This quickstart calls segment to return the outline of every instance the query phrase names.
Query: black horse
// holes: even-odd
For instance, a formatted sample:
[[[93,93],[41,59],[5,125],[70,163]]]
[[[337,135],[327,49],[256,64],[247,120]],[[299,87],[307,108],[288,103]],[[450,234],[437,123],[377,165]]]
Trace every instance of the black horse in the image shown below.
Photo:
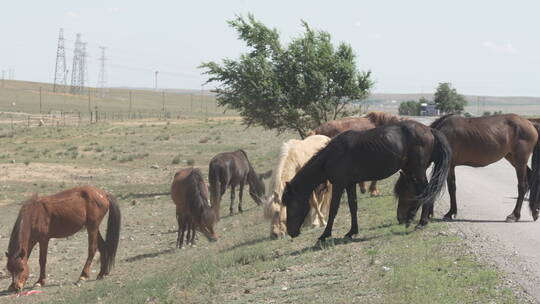
[[[409,224],[419,207],[425,204],[419,226],[426,225],[434,200],[441,191],[448,173],[451,159],[451,149],[443,134],[417,122],[411,121],[403,121],[365,131],[347,131],[335,137],[328,145],[313,156],[286,186],[282,199],[287,208],[287,229],[290,236],[295,237],[299,235],[302,223],[309,210],[308,199],[315,187],[328,180],[333,185],[330,212],[326,228],[318,240],[323,241],[331,235],[333,224],[344,189],[347,191],[349,208],[351,215],[351,230],[345,235],[349,238],[358,233],[356,183],[364,181],[385,179],[401,169],[400,185],[407,185],[395,189],[399,190],[413,188],[415,196],[406,199],[407,207],[398,209],[398,222]],[[427,180],[426,170],[433,161],[435,164],[430,181]]]
[[[250,185],[249,193],[258,206],[264,201],[265,187],[263,180],[271,176],[272,170],[262,174],[258,175],[252,167],[245,151],[241,150],[236,150],[238,151],[221,153],[213,157],[209,165],[210,202],[212,206],[218,206],[216,210],[220,209],[221,198],[226,191],[227,187],[231,186],[231,193],[230,214],[233,215],[233,204],[235,196],[235,187],[239,186],[239,197],[238,212],[243,213],[242,207],[243,189],[246,183]]]

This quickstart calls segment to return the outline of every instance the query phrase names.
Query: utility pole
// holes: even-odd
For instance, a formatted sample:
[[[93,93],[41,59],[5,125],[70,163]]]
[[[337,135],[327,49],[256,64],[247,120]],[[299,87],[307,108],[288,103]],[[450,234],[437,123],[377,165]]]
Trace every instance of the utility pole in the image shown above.
[[[39,90],[39,103],[40,115],[42,112],[42,88],[40,85]]]
[[[63,28],[60,28],[58,42],[56,59],[55,70],[53,89],[53,92],[57,92],[57,91],[61,85],[64,90],[65,89],[67,77],[67,71],[65,51],[64,43]]]
[[[132,108],[132,92],[130,89],[129,94],[129,114],[131,114]]]
[[[97,87],[99,88],[100,92],[99,96],[102,98],[106,97],[105,96],[106,79],[105,64],[105,59],[106,61],[105,55],[105,51],[106,47],[102,46],[100,46],[101,52],[101,57],[99,58],[100,62],[100,71],[98,77]]]
[[[162,112],[165,112],[165,92],[163,89],[162,94]]]
[[[159,71],[155,71],[155,91],[157,91],[158,85],[157,87],[157,83],[158,75]]]

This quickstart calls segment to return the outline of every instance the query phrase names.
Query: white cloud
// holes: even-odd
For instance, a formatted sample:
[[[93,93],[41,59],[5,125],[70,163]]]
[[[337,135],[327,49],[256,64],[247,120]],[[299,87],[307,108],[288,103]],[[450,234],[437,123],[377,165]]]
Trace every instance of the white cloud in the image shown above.
[[[513,54],[518,53],[518,50],[510,43],[499,44],[495,42],[491,41],[484,41],[482,44],[483,47],[488,49],[492,51],[493,52],[501,54]]]
[[[376,40],[378,40],[382,39],[382,35],[378,33],[371,33],[373,34],[369,34],[369,38]]]
[[[106,10],[110,13],[116,13],[120,11],[120,8],[116,7],[112,7],[110,8],[109,8]]]
[[[69,17],[76,18],[74,17],[79,17],[79,14],[73,11],[69,11],[64,14],[68,17]]]

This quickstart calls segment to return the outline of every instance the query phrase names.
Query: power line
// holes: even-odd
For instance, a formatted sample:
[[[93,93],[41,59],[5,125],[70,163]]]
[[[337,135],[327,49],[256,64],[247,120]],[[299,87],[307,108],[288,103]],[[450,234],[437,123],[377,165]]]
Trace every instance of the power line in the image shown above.
[[[86,50],[86,43],[81,42],[81,34],[77,34],[76,37],[71,74],[71,89],[70,91],[72,94],[81,95],[84,93],[84,89],[86,74],[86,59],[87,55]]]

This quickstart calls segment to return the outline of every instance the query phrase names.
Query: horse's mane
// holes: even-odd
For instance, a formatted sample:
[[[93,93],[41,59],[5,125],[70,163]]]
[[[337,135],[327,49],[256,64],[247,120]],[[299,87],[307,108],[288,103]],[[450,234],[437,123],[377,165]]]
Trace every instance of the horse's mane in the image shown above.
[[[208,193],[206,187],[204,187],[204,180],[201,171],[197,168],[193,168],[190,174],[186,179],[189,185],[188,189],[191,189],[186,194],[187,201],[191,208],[191,210],[197,210],[196,214],[202,214],[203,210],[210,207],[208,200]]]
[[[436,129],[438,129],[445,120],[452,116],[453,116],[457,114],[449,113],[451,114],[447,114],[440,117],[430,124],[430,127]]]
[[[20,237],[21,229],[23,222],[23,217],[29,206],[29,205],[38,200],[38,194],[33,194],[30,198],[23,203],[19,212],[11,233],[8,248],[8,255],[11,257],[19,253],[20,249]]]
[[[375,111],[367,113],[364,117],[368,119],[376,126],[381,126],[390,123],[397,122],[402,120],[406,120],[406,118],[400,117],[396,115],[384,112],[376,111]]]
[[[270,184],[269,191],[273,191],[278,193],[280,196],[282,193],[284,188],[283,177],[285,166],[290,163],[290,150],[294,143],[295,143],[299,140],[292,139],[282,144],[281,150],[280,152],[279,161],[272,179]],[[268,193],[268,196],[272,194],[273,193]]]

